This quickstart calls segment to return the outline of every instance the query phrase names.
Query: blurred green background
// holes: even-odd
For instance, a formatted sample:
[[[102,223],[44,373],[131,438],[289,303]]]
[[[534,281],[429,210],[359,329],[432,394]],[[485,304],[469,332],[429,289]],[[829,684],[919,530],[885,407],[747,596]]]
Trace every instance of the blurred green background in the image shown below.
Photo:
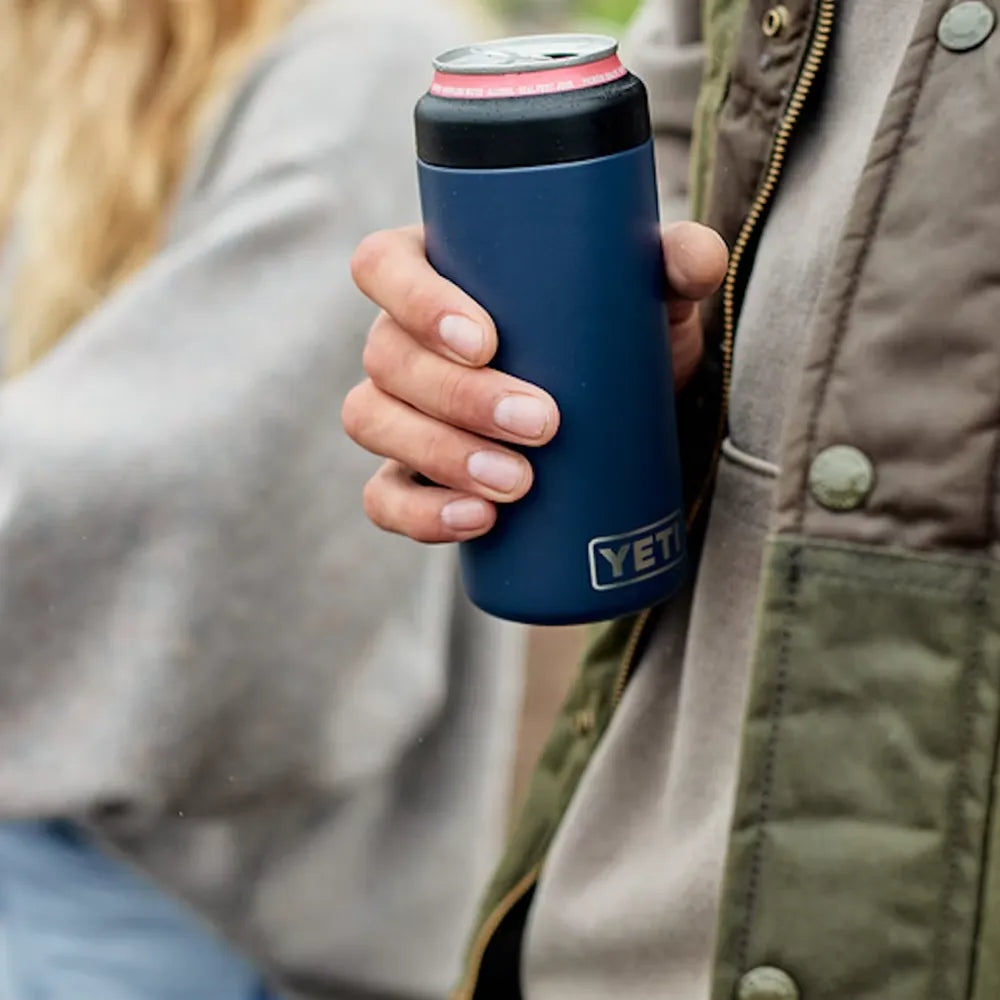
[[[628,20],[638,5],[639,0],[491,0],[492,5],[502,16],[515,23],[536,27],[565,28],[569,26],[583,27],[619,26]]]

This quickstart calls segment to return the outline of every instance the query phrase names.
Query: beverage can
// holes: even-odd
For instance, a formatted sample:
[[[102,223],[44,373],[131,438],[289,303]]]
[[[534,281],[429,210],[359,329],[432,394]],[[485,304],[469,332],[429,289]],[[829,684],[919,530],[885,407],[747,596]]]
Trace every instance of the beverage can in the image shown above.
[[[462,576],[471,599],[490,614],[525,623],[560,625],[610,619],[654,605],[675,593],[684,578],[686,545],[651,127],[645,87],[622,63],[615,39],[601,35],[563,34],[516,37],[453,49],[435,60],[433,82],[416,109],[418,168],[429,261],[491,312],[500,336],[494,367],[547,389],[561,407],[561,429],[549,446],[522,449],[536,469],[532,492],[515,504],[501,505],[497,525],[487,536],[461,545]]]

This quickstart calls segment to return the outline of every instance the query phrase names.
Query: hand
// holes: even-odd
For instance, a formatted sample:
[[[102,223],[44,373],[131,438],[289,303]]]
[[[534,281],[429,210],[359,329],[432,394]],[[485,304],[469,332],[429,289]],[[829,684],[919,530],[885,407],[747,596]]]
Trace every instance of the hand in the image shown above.
[[[436,273],[427,261],[420,227],[375,233],[362,242],[353,259],[352,270],[357,286],[383,310],[369,332],[363,360],[368,379],[348,393],[341,416],[347,433],[364,448],[388,459],[364,488],[365,511],[376,526],[426,542],[464,541],[487,533],[496,521],[496,504],[517,501],[531,489],[533,474],[529,460],[496,441],[534,447],[548,443],[559,430],[559,413],[555,401],[540,388],[487,367],[497,348],[497,332],[489,315],[465,293]],[[717,233],[696,223],[684,222],[668,226],[663,235],[670,296],[671,343],[676,386],[684,386],[697,368],[704,348],[698,302],[717,289],[725,274],[728,251]],[[417,472],[438,485],[429,487],[416,481]]]

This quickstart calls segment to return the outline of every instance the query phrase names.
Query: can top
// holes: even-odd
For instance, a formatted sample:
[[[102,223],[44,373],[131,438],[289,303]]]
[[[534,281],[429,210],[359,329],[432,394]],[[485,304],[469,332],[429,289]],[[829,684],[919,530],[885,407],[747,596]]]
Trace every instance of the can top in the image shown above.
[[[466,75],[494,75],[553,70],[589,64],[615,56],[618,51],[618,43],[613,37],[603,35],[570,33],[511,37],[452,49],[435,59],[434,66],[439,72]]]
[[[507,38],[453,49],[436,58],[433,81],[416,108],[418,156],[425,164],[456,169],[497,169],[543,166],[598,158],[635,148],[650,139],[651,128],[645,88],[620,61],[617,41],[610,36],[589,34],[556,34]]]

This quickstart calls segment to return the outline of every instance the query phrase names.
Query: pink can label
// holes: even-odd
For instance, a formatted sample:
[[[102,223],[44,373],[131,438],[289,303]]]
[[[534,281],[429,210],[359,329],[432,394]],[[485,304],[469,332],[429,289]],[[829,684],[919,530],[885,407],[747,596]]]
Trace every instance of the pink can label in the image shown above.
[[[437,71],[430,89],[435,96],[456,99],[488,99],[536,96],[580,90],[602,85],[624,77],[628,73],[617,54],[591,63],[554,69],[502,74],[459,74]]]

